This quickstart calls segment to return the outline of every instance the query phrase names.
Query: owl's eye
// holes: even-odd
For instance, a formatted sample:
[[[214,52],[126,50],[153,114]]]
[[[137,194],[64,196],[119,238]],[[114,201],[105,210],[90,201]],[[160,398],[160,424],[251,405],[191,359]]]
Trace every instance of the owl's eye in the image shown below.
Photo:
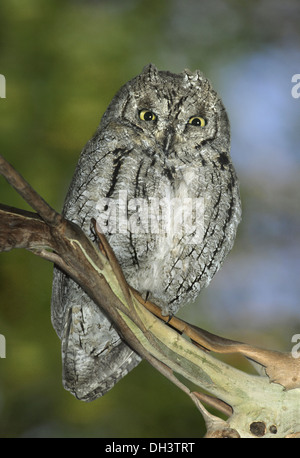
[[[203,118],[199,116],[194,116],[189,119],[188,123],[194,125],[192,126],[197,126],[204,127],[206,124],[206,120]]]
[[[144,109],[140,111],[139,114],[140,119],[144,121],[154,121],[156,119],[156,115],[151,111],[146,109]]]

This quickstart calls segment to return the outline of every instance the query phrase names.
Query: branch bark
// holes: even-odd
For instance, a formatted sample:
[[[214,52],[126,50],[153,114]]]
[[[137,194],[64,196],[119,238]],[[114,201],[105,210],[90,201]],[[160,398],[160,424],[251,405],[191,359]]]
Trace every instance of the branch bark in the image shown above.
[[[111,248],[102,234],[98,232],[99,246],[95,246],[76,225],[64,218],[45,202],[4,158],[0,155],[0,172],[25,200],[37,213],[17,209],[0,204],[0,251],[8,251],[15,248],[24,248],[43,258],[56,264],[77,282],[103,311],[115,325],[123,339],[142,357],[185,392],[193,401],[204,417],[207,427],[207,437],[282,437],[293,437],[300,433],[300,362],[289,354],[263,349],[216,336],[175,317],[169,319],[161,315],[160,310],[155,304],[144,302],[137,292],[129,287]],[[218,353],[238,353],[256,362],[266,374],[254,376],[243,372],[220,361],[209,353],[211,351]],[[208,393],[193,392],[174,375],[179,374]],[[204,408],[202,402],[215,407],[228,417],[226,421],[212,415]]]

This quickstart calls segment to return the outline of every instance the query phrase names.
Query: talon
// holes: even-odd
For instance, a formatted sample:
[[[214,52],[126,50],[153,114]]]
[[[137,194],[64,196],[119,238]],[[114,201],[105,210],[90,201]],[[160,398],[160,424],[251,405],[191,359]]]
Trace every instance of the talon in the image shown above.
[[[166,324],[170,324],[169,323],[174,316],[174,314],[170,314],[169,313],[168,318],[166,322]]]

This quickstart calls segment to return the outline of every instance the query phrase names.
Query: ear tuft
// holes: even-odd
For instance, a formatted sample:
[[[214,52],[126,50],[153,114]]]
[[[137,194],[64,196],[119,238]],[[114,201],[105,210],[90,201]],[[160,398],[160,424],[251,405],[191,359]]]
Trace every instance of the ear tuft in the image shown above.
[[[191,83],[196,83],[199,81],[205,80],[206,79],[201,71],[197,70],[195,72],[191,72],[189,69],[185,69],[182,73],[183,76],[185,81],[188,82],[188,81]]]
[[[158,70],[154,64],[150,63],[143,68],[142,74],[147,80],[152,81],[156,81],[157,79],[158,74]]]

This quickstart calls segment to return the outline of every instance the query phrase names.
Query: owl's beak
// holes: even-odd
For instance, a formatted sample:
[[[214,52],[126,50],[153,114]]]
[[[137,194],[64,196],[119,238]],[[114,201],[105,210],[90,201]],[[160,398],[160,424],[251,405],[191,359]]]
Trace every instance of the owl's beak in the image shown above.
[[[170,154],[172,147],[174,143],[175,135],[175,129],[172,127],[168,127],[164,132],[162,138],[162,145],[164,153],[168,156]]]

